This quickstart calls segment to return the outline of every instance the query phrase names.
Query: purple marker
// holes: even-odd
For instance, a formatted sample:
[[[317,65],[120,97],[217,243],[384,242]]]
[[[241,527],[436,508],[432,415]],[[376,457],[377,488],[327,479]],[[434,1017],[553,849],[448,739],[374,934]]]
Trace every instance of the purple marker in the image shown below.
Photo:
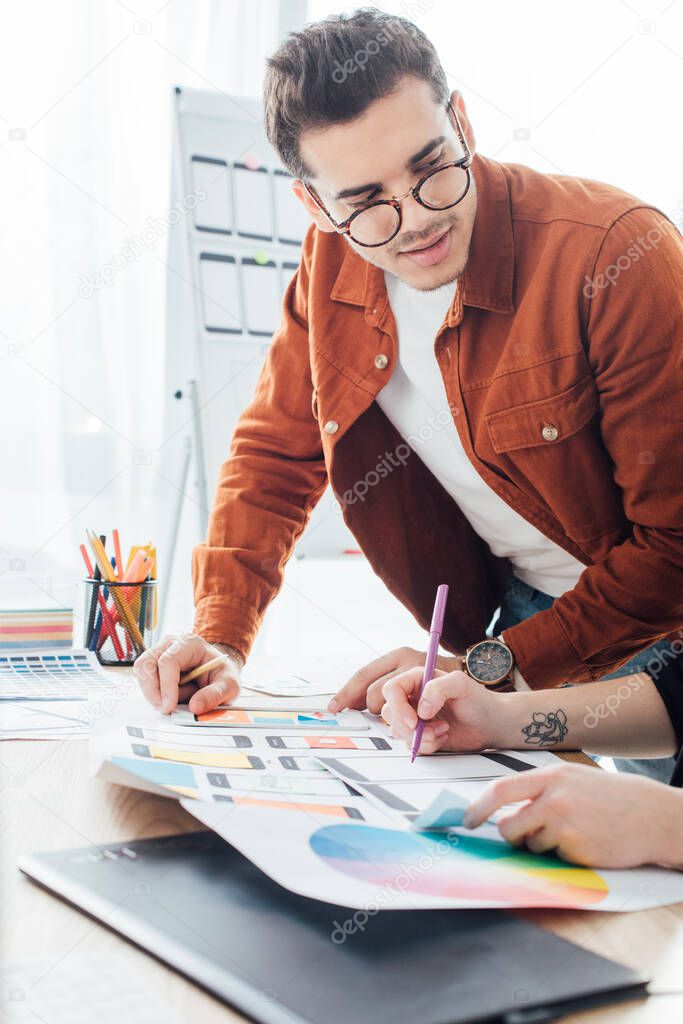
[[[432,679],[436,663],[438,649],[442,632],[449,587],[445,584],[438,586],[430,629],[430,639],[422,681],[418,695],[418,704],[426,685]],[[425,722],[418,717],[418,723],[414,735],[411,753],[411,763],[413,763],[420,747]]]

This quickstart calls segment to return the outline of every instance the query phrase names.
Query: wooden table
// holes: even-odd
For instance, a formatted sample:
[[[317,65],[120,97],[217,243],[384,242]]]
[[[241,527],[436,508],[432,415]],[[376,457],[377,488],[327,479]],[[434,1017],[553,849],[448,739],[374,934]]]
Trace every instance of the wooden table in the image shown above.
[[[198,1020],[205,1024],[243,1018],[144,953],[28,881],[15,866],[24,853],[137,839],[196,830],[200,825],[173,800],[93,780],[88,774],[86,740],[56,741],[6,741],[0,750],[1,901],[6,934],[2,951],[12,959],[44,957],[55,964],[54,971],[59,972],[68,959],[97,956],[114,956],[139,974],[142,965],[147,983],[175,1008],[182,1020]],[[629,914],[559,911],[531,911],[523,917],[588,949],[650,973],[654,990],[680,990],[683,958],[683,904],[672,907]],[[630,1004],[582,1013],[565,1019],[573,1022],[642,1024],[683,1019],[683,994],[653,997]]]

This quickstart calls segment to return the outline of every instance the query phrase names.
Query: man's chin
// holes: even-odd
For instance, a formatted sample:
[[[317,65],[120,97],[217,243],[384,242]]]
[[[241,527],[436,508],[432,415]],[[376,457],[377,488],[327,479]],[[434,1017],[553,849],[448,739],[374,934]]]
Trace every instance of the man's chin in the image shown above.
[[[412,288],[422,291],[432,291],[455,281],[461,274],[466,264],[467,254],[462,252],[462,233],[452,224],[436,245],[427,250],[418,250],[399,252],[391,256],[391,265],[387,269]]]
[[[410,287],[420,291],[432,291],[455,281],[461,276],[467,263],[468,251],[462,253],[462,239],[459,232],[452,226],[448,233],[446,252],[442,259],[421,266],[421,256],[412,256],[402,252],[387,254],[381,250],[358,246],[345,235],[346,242],[365,260],[392,274]]]

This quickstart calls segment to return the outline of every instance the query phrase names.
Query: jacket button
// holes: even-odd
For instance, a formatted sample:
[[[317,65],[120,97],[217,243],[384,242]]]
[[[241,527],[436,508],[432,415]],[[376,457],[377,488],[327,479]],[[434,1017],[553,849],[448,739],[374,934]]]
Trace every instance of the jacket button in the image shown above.
[[[386,369],[388,365],[389,361],[388,357],[384,354],[379,354],[375,356],[374,363],[376,368],[380,370]]]
[[[329,420],[324,424],[324,428],[325,432],[329,434],[333,434],[337,432],[339,428],[338,422],[333,420]]]
[[[542,436],[545,441],[550,442],[557,440],[559,434],[559,430],[555,425],[551,424],[545,424],[542,429]]]

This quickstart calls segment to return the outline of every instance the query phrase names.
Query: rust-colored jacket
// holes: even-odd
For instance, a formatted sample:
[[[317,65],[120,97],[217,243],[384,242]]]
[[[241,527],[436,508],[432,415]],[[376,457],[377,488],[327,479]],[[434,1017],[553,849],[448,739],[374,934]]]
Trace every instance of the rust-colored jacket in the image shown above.
[[[678,231],[661,213],[616,189],[594,182],[549,175],[476,157],[478,207],[468,264],[434,347],[461,442],[480,475],[511,507],[587,566],[576,585],[546,610],[505,631],[526,682],[534,688],[599,678],[654,641],[683,628],[683,248]],[[416,454],[397,458],[407,447],[373,399],[390,378],[397,354],[396,330],[381,271],[358,256],[340,236],[308,230],[299,269],[284,298],[282,324],[275,335],[254,398],[240,420],[218,484],[206,542],[193,550],[196,630],[209,641],[229,643],[247,655],[267,605],[281,585],[283,566],[328,480],[341,501],[346,521],[377,574],[422,625],[428,626],[437,583],[452,583],[442,642],[454,652],[481,638],[501,598],[510,565],[494,556]]]

